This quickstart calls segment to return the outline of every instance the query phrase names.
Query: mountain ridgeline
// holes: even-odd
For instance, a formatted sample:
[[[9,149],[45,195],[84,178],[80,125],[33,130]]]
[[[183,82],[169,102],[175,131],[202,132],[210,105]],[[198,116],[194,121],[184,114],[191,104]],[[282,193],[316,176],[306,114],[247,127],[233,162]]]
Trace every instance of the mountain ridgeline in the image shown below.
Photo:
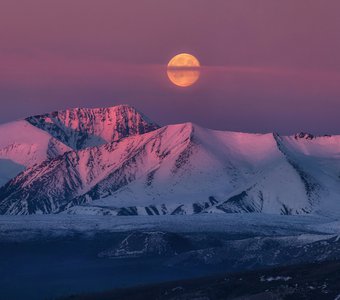
[[[116,141],[129,136],[142,134],[159,128],[159,126],[137,111],[132,107],[125,105],[114,106],[116,107],[87,109],[89,108],[78,108],[44,114],[26,118],[27,122],[47,132],[52,136],[73,149],[78,150],[93,146],[98,146],[109,142]]]
[[[211,130],[189,123],[161,127],[131,107],[123,104],[115,107],[96,109],[71,109],[32,117],[0,126],[0,214],[53,214],[58,213],[108,215],[147,215],[225,213],[319,214],[340,215],[340,136],[314,136],[307,134],[299,134],[292,136],[283,136],[276,134],[252,134]]]

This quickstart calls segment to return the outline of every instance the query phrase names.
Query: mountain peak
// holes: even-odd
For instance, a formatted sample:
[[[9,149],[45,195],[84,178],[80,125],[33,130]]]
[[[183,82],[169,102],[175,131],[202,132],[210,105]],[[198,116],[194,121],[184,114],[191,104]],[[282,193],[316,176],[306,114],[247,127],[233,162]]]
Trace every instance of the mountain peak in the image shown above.
[[[295,139],[302,139],[311,140],[315,138],[316,137],[312,134],[304,132],[301,132],[294,135]]]
[[[26,118],[29,123],[51,134],[52,136],[74,149],[82,149],[91,146],[98,146],[108,142],[116,141],[128,136],[141,134],[160,128],[157,124],[139,112],[133,107],[125,104],[103,108],[72,108],[34,116]]]

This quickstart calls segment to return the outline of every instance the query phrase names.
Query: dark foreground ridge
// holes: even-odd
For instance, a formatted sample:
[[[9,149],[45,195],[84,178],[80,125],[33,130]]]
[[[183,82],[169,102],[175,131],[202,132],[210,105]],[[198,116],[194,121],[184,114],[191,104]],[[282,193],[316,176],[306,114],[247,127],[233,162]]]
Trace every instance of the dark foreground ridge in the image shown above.
[[[102,293],[83,295],[75,295],[62,299],[66,300],[92,300],[96,299],[101,300],[117,299],[122,300],[139,300],[146,299],[183,300],[196,299],[204,300],[227,299],[259,299],[263,300],[270,299],[340,299],[340,261],[330,261],[326,262],[309,264],[303,264],[264,270],[222,275],[191,280],[187,280],[171,282],[154,285],[150,285],[127,289],[118,289]]]

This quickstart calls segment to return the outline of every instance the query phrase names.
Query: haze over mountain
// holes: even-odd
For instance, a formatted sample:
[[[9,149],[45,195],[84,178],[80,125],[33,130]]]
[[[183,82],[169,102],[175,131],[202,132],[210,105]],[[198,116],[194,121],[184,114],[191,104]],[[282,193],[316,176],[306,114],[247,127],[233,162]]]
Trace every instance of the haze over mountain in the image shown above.
[[[14,167],[3,169],[0,180],[0,214],[47,214],[51,213],[133,215],[176,214],[260,212],[278,214],[308,214],[312,213],[332,215],[339,211],[340,177],[340,136],[314,136],[302,133],[292,136],[281,136],[277,134],[252,134],[210,130],[191,123],[178,124],[160,127],[128,105],[97,109],[71,109],[27,118],[23,120],[0,126],[0,152],[1,163],[9,164]]]

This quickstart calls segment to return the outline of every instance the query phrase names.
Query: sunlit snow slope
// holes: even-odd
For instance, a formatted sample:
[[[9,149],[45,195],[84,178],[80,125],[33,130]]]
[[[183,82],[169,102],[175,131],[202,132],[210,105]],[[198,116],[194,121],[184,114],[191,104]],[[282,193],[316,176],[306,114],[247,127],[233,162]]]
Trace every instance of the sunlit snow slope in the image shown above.
[[[4,184],[9,180],[25,169],[26,167],[30,167],[36,164],[39,164],[48,159],[51,159],[56,157],[71,149],[47,133],[33,126],[25,121],[17,121],[1,125],[0,126],[0,186]]]
[[[85,148],[89,146],[97,146],[129,136],[140,134],[157,129],[159,126],[137,111],[133,108],[126,105],[119,105],[107,108],[77,108],[29,117],[24,120],[0,125],[0,187],[26,168],[55,157],[73,149],[78,149]]]

